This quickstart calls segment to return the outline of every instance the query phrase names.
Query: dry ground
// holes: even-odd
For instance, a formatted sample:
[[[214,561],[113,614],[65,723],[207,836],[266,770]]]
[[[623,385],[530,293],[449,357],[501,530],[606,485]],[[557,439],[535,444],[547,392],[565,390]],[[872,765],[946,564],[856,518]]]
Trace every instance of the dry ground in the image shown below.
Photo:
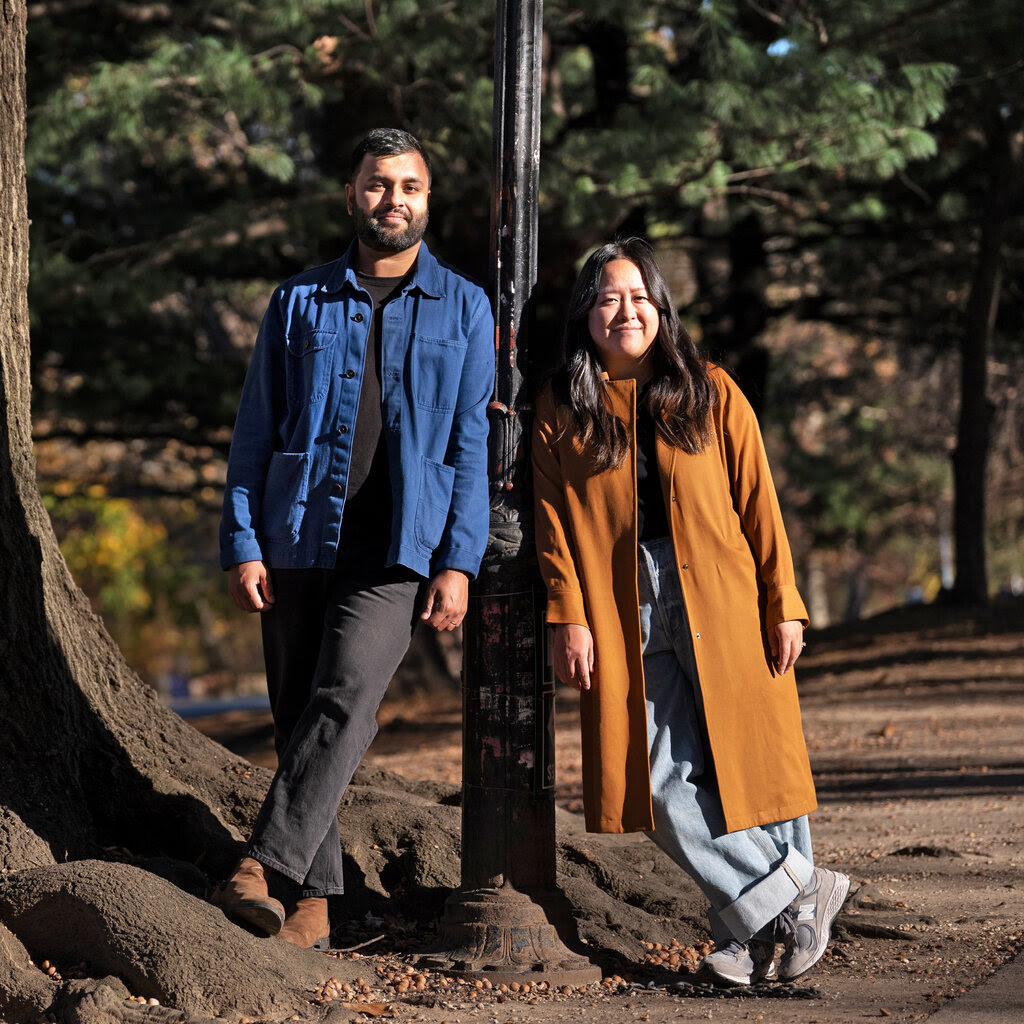
[[[1018,603],[973,617],[941,609],[909,609],[853,627],[811,634],[799,671],[804,721],[821,803],[812,823],[818,862],[847,871],[857,891],[841,917],[836,941],[817,969],[805,979],[812,991],[776,998],[709,998],[665,985],[688,976],[651,966],[673,954],[684,966],[694,950],[651,950],[646,960],[603,986],[573,993],[476,991],[415,972],[396,945],[414,948],[419,937],[388,938],[362,950],[369,997],[402,1021],[588,1022],[711,1020],[789,1022],[918,1021],[974,986],[1016,953],[1024,940],[1024,609]],[[367,757],[370,764],[412,777],[459,781],[460,713],[458,695],[389,700],[381,710],[381,731]],[[579,809],[579,746],[571,691],[561,691],[557,713],[558,801],[561,807]],[[265,765],[274,757],[249,718],[202,723],[205,729]],[[371,1019],[337,992],[330,1021]],[[649,991],[639,987],[654,978],[661,987]]]

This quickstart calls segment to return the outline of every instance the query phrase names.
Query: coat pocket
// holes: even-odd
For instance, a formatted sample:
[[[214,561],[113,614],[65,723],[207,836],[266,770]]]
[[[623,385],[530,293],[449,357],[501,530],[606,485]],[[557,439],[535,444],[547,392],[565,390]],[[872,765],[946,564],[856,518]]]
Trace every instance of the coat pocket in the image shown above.
[[[422,462],[420,494],[416,512],[415,529],[417,541],[432,551],[440,543],[448,518],[456,473],[452,467],[424,458]]]
[[[336,332],[308,329],[289,334],[287,340],[287,350],[288,356],[286,368],[288,399],[293,404],[308,404],[326,399],[330,385],[336,338]]]
[[[310,457],[308,453],[296,453],[274,452],[268,468],[263,497],[262,535],[270,539],[285,540],[294,540],[298,535],[306,508]]]
[[[413,336],[410,347],[411,375],[416,403],[419,408],[433,412],[451,412],[456,406],[463,365],[469,344],[465,340],[430,337],[417,334]]]

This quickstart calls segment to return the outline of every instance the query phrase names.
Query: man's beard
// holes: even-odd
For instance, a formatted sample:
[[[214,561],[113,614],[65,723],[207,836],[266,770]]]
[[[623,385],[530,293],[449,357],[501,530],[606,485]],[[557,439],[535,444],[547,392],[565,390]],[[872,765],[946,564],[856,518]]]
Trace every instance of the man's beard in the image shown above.
[[[405,228],[392,228],[385,225],[353,204],[352,214],[357,236],[360,241],[373,250],[381,252],[399,252],[407,249],[418,243],[422,238],[428,222],[428,216],[426,212],[419,217],[415,217],[407,221]]]

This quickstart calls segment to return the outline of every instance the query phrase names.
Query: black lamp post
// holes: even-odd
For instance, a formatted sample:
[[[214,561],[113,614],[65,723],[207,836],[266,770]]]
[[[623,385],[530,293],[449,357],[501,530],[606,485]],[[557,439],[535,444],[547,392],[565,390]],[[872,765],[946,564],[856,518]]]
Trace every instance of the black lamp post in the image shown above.
[[[600,970],[562,943],[562,935],[572,942],[575,930],[567,902],[555,886],[554,801],[554,678],[544,654],[544,596],[533,556],[532,503],[528,449],[530,405],[523,391],[533,288],[536,282],[537,218],[540,134],[541,0],[498,0],[496,18],[492,233],[492,291],[495,301],[497,364],[495,395],[490,405],[491,538],[481,575],[473,586],[464,627],[463,720],[463,801],[461,886],[447,901],[439,929],[441,952],[426,959],[429,966],[465,976],[486,977],[494,982],[535,981],[580,985],[600,980]]]

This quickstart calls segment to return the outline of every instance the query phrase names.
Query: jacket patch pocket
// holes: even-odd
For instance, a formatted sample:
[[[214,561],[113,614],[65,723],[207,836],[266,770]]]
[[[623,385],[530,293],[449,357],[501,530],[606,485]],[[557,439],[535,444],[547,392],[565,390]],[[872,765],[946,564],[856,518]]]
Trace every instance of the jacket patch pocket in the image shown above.
[[[417,406],[426,410],[438,412],[449,412],[455,410],[463,365],[468,344],[465,340],[429,337],[417,334],[413,336],[410,346],[411,376]]]
[[[451,467],[425,458],[422,463],[422,473],[420,490],[416,513],[415,530],[417,541],[433,551],[440,543],[449,513],[456,471]]]
[[[259,532],[266,538],[292,540],[298,535],[305,510],[308,493],[309,453],[292,453],[274,452],[271,457],[263,495],[262,528]]]
[[[286,362],[287,390],[289,401],[294,404],[306,404],[324,400],[330,387],[336,335],[334,331],[308,329],[288,335],[287,344],[288,358]]]

